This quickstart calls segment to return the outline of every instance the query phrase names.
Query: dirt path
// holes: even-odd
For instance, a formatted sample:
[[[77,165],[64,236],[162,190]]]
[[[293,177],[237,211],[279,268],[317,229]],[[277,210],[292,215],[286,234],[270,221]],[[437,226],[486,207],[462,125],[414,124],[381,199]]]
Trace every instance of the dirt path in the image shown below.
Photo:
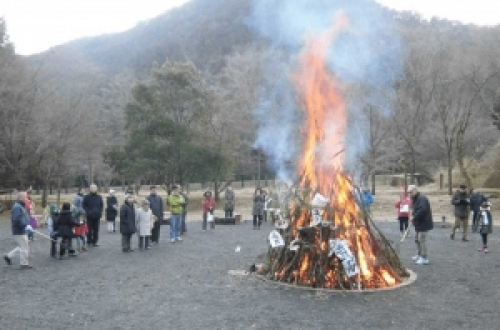
[[[168,226],[162,226],[162,242],[151,251],[126,254],[120,252],[120,236],[105,233],[105,228],[101,226],[101,246],[70,260],[56,261],[49,258],[49,243],[39,237],[33,244],[31,259],[36,271],[21,271],[15,266],[0,265],[0,323],[2,329],[144,329],[160,326],[165,329],[443,329],[497,329],[500,319],[497,309],[500,293],[498,286],[500,263],[500,247],[498,235],[492,234],[489,256],[476,252],[477,236],[469,243],[448,240],[449,230],[437,228],[430,234],[429,243],[431,265],[418,267],[408,263],[419,275],[415,284],[395,291],[372,294],[334,295],[287,289],[280,286],[261,282],[252,276],[236,277],[228,275],[229,270],[244,269],[254,262],[256,256],[266,251],[266,240],[270,227],[267,223],[261,231],[252,230],[249,222],[236,226],[218,226],[215,231],[201,232],[199,223],[192,222],[184,243],[167,244]],[[9,223],[3,220],[0,224],[0,251],[4,253],[13,247]],[[413,242],[410,238],[403,245],[401,251],[403,260],[407,262],[415,251]],[[396,239],[399,233],[394,223],[378,223],[390,239]],[[241,252],[235,252],[236,246],[241,246]]]

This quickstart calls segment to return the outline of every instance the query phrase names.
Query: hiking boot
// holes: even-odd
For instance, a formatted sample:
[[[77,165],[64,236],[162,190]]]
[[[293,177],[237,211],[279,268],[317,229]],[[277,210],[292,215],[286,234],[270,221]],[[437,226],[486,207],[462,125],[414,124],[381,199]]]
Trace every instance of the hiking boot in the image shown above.
[[[11,259],[6,255],[5,254],[4,259],[7,264],[7,265],[11,265]]]
[[[429,264],[429,260],[426,258],[420,257],[415,263],[415,264],[420,265],[425,265]]]

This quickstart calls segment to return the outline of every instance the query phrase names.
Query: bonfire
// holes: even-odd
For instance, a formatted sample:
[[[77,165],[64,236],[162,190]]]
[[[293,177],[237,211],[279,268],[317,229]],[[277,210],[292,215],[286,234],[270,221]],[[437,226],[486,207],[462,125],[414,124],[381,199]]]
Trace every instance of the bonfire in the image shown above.
[[[396,286],[408,275],[397,254],[390,244],[373,222],[360,201],[360,194],[350,177],[343,169],[344,159],[344,150],[349,147],[345,142],[345,131],[348,121],[340,83],[326,65],[325,60],[328,48],[348,22],[340,16],[333,27],[317,38],[311,39],[305,45],[300,62],[300,67],[293,77],[295,88],[305,114],[305,121],[302,132],[305,138],[303,150],[298,170],[300,177],[298,184],[289,190],[282,220],[278,220],[278,228],[270,234],[270,245],[266,264],[259,272],[273,280],[305,286],[332,289],[372,289]]]

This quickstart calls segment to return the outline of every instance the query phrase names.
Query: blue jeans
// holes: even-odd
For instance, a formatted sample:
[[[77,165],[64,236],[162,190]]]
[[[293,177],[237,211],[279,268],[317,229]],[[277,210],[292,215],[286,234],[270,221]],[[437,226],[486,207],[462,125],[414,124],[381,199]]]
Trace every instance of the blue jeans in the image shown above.
[[[180,237],[181,221],[181,215],[179,214],[171,214],[170,221],[170,239],[174,239]]]

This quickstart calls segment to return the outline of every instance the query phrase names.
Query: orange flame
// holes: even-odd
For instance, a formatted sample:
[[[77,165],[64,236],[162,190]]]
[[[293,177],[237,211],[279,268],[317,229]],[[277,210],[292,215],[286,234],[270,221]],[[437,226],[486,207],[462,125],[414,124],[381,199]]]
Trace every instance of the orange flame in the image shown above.
[[[335,219],[326,219],[333,221],[337,228],[336,239],[347,240],[359,266],[359,279],[364,287],[369,288],[390,286],[400,282],[399,277],[387,263],[379,262],[377,256],[380,249],[375,239],[368,229],[357,207],[352,184],[348,176],[342,172],[344,163],[345,133],[347,122],[346,108],[339,81],[328,69],[325,60],[328,49],[335,39],[348,25],[347,19],[339,14],[333,27],[317,38],[307,40],[301,59],[301,66],[294,76],[294,84],[302,102],[302,107],[306,115],[306,120],[302,130],[305,136],[304,148],[299,169],[301,177],[301,185],[330,198],[330,205],[335,211]],[[304,210],[292,223],[294,233],[300,227],[309,225],[311,218],[308,210]],[[301,281],[306,283],[305,277],[311,261],[307,256],[301,261],[299,275]],[[325,286],[333,287],[336,277],[335,271],[330,269],[325,271]]]

